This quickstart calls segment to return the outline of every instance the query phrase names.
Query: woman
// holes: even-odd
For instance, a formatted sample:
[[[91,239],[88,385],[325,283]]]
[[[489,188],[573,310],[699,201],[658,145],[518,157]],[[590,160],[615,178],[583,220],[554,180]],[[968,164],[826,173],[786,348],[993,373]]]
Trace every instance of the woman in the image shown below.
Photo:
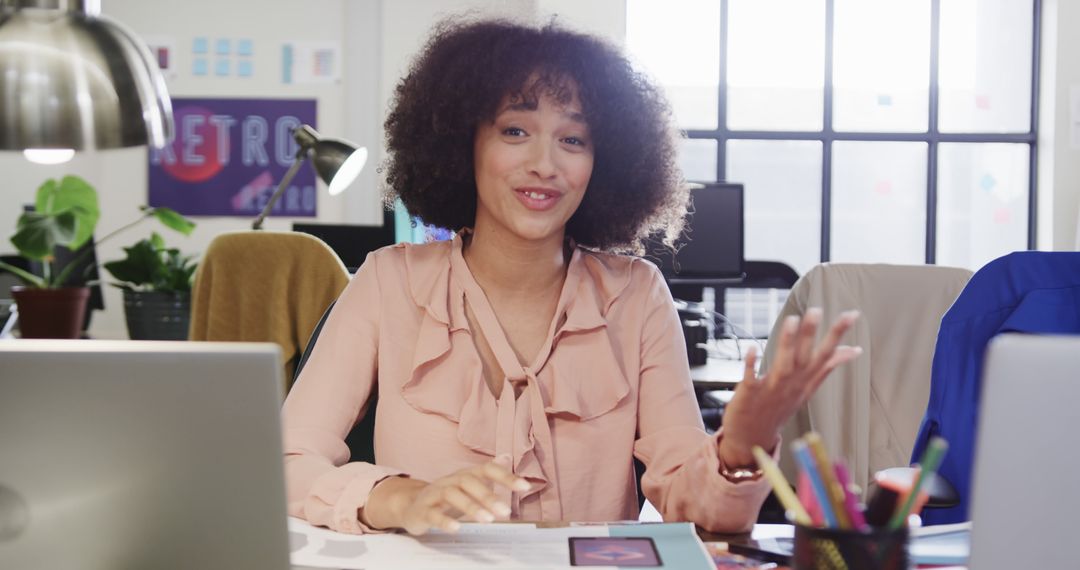
[[[753,354],[718,435],[705,434],[694,398],[680,325],[665,283],[653,264],[611,251],[640,251],[640,238],[658,231],[673,239],[681,230],[688,197],[674,162],[676,138],[663,96],[614,49],[597,39],[550,25],[538,28],[501,21],[455,22],[440,25],[397,89],[386,127],[390,157],[385,170],[391,198],[398,197],[426,223],[462,230],[452,242],[395,246],[372,253],[340,298],[284,408],[289,513],[343,532],[455,530],[459,520],[621,520],[638,516],[632,457],[644,462],[643,492],[668,520],[689,520],[715,532],[749,529],[768,490],[750,452],[755,444],[776,453],[779,427],[804,402],[832,368],[858,355],[857,349],[837,346],[855,315],[845,315],[814,348],[820,311],[785,323],[776,360],[766,378],[755,378]],[[377,389],[376,464],[351,463],[343,440]]]

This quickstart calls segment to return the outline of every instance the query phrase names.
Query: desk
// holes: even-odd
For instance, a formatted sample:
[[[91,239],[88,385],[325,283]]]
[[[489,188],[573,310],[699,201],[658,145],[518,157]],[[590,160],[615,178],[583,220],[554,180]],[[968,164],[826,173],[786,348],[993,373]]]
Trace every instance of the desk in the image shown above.
[[[733,390],[742,379],[744,374],[745,364],[743,357],[752,346],[758,351],[759,363],[764,347],[765,341],[750,339],[717,339],[709,342],[706,348],[709,356],[705,364],[690,367],[691,378],[697,392],[713,390]]]

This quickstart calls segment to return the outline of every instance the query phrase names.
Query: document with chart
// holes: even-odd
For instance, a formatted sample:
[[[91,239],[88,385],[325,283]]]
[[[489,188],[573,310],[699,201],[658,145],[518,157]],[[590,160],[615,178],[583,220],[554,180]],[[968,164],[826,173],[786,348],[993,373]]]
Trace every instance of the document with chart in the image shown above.
[[[313,526],[302,520],[290,517],[288,522],[292,565],[340,569],[417,568],[444,570],[487,568],[513,569],[620,568],[651,568],[712,569],[710,559],[690,523],[586,525],[541,529],[532,524],[464,524],[457,534],[434,532],[419,538],[401,534],[348,535]]]

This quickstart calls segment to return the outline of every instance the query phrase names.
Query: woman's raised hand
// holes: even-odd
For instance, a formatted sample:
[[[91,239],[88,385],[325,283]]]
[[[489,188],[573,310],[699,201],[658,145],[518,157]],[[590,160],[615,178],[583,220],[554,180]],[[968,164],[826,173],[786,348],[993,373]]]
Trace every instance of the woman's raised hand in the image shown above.
[[[375,486],[361,515],[363,521],[374,528],[401,528],[413,535],[421,535],[434,528],[454,533],[460,526],[459,519],[486,522],[507,518],[510,514],[510,506],[499,500],[493,490],[496,485],[520,492],[530,489],[529,483],[524,479],[517,477],[507,468],[508,460],[500,458],[480,465],[460,470],[430,483],[408,478],[390,478]]]
[[[758,377],[755,371],[759,356],[752,348],[747,354],[744,375],[724,413],[724,433],[718,452],[724,465],[731,467],[751,466],[755,464],[751,449],[756,445],[768,450],[773,448],[782,425],[804,404],[833,369],[857,357],[862,352],[860,347],[840,345],[841,338],[853,325],[858,316],[857,310],[843,313],[816,347],[815,337],[823,317],[822,309],[810,308],[801,320],[796,316],[787,316],[781,327],[779,338],[769,340],[778,344],[773,362],[764,376]]]

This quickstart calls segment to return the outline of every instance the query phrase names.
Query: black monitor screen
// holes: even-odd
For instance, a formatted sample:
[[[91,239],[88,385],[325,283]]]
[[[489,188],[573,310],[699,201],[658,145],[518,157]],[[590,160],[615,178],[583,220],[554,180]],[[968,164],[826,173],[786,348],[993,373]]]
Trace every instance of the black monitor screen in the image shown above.
[[[659,266],[666,278],[720,278],[741,277],[744,271],[743,188],[742,184],[710,183],[701,188],[691,190],[692,202],[691,210],[683,236],[676,242],[677,253],[673,256],[670,250],[654,239],[647,244],[647,256]]]
[[[350,272],[355,272],[364,261],[368,253],[382,247],[395,244],[393,225],[373,226],[337,224],[294,223],[293,230],[299,232],[310,234],[324,241],[341,259],[343,263]]]

